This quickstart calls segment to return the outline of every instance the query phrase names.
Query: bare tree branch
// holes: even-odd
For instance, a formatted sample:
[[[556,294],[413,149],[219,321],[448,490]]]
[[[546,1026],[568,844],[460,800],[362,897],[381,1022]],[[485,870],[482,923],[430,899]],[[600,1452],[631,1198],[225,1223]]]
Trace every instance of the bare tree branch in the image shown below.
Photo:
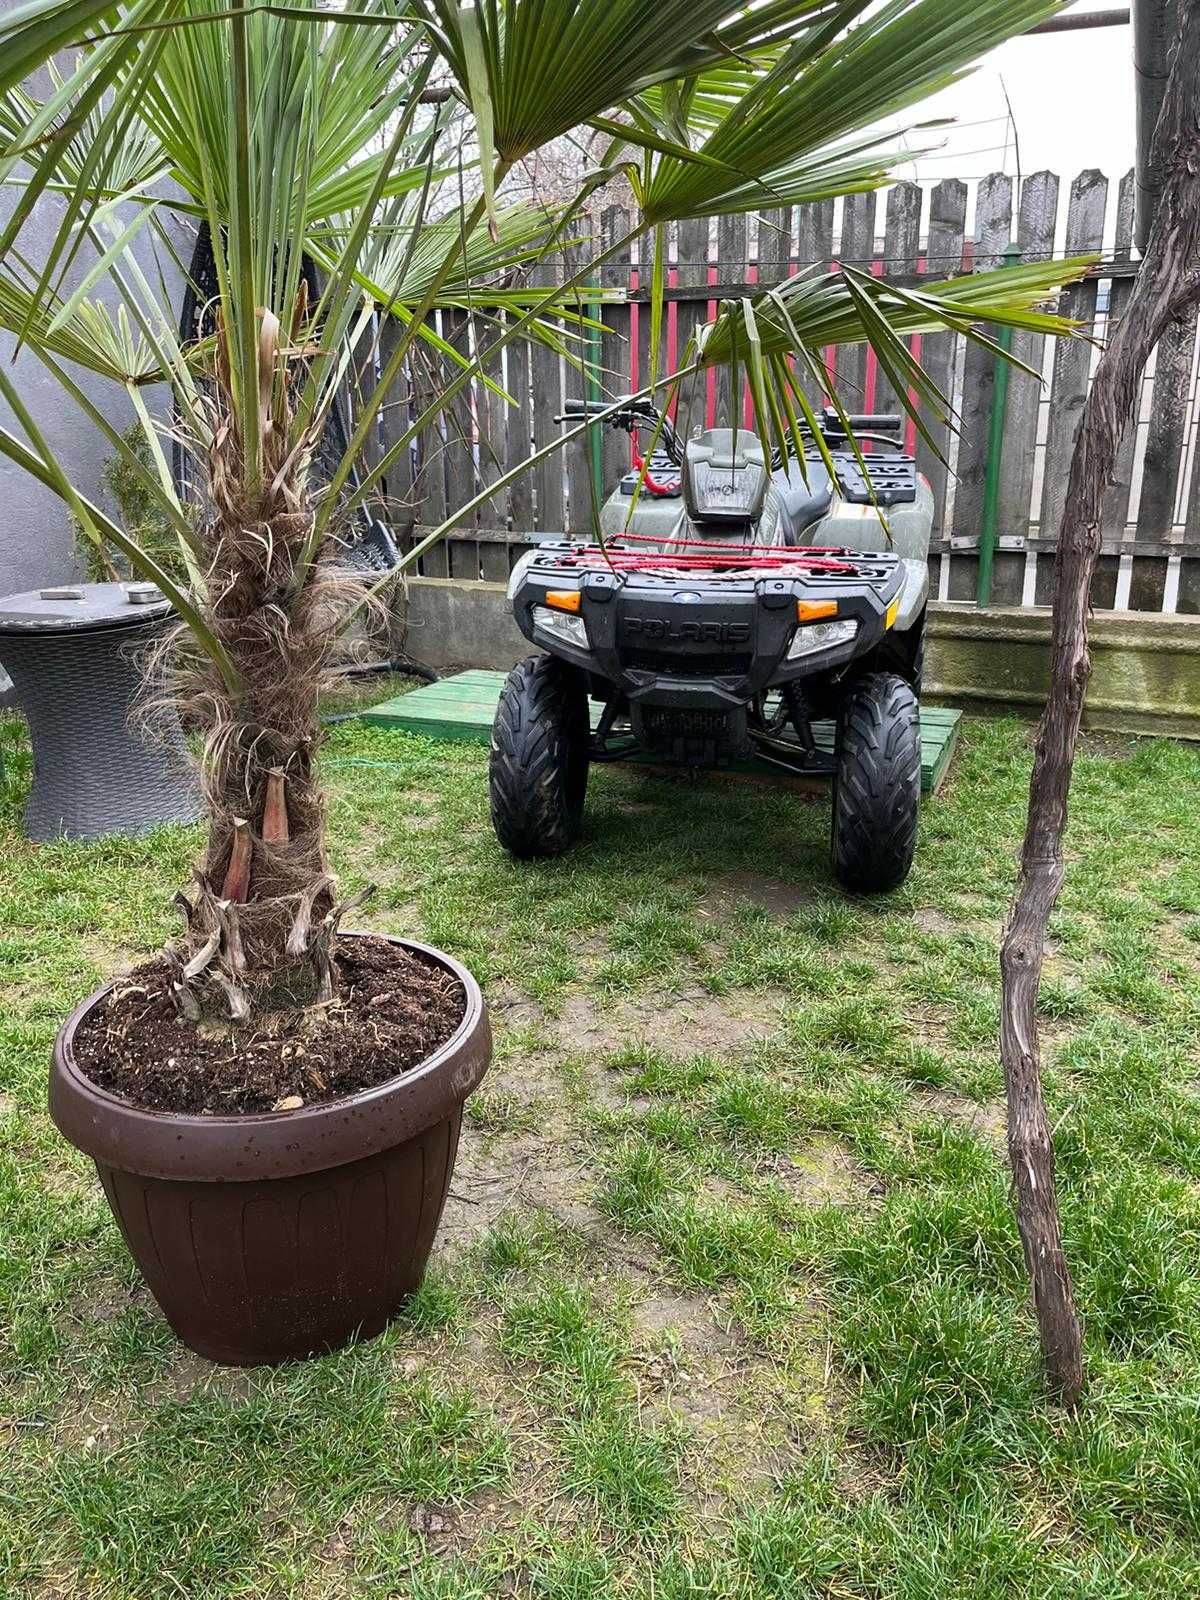
[[[1200,296],[1200,78],[1200,0],[1182,0],[1179,35],[1155,140],[1156,157],[1167,179],[1152,232],[1125,314],[1098,365],[1074,448],[1056,554],[1049,697],[1037,731],[1027,824],[1018,883],[1000,954],[1003,988],[1000,1043],[1008,1110],[1008,1143],[1017,1218],[1029,1272],[1048,1382],[1057,1399],[1073,1410],[1083,1390],[1082,1334],[1058,1216],[1052,1141],[1042,1093],[1036,1007],[1048,921],[1060,893],[1064,870],[1062,847],[1071,778],[1090,666],[1088,651],[1089,592],[1101,541],[1101,504],[1123,433],[1131,417],[1148,357],[1168,326]]]

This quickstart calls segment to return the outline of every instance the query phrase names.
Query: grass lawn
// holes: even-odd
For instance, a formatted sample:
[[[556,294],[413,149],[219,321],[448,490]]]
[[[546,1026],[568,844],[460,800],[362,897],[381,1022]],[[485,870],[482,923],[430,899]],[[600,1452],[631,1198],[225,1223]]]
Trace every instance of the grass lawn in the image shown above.
[[[41,1597],[370,1597],[691,1600],[1194,1597],[1200,1590],[1200,753],[1165,743],[1096,746],[1077,767],[1068,884],[1055,923],[1042,1004],[1067,1241],[1086,1324],[1090,1390],[1077,1422],[1042,1402],[1017,1235],[1008,1204],[996,1042],[998,930],[1011,887],[1029,772],[1028,730],[1014,723],[968,723],[948,786],[926,805],[917,865],[906,888],[883,904],[850,902],[835,893],[826,865],[827,806],[775,788],[598,769],[581,847],[550,865],[512,865],[487,824],[484,750],[339,724],[327,749],[335,856],[347,887],[377,881],[369,925],[425,937],[467,960],[485,984],[497,1032],[497,1063],[470,1108],[451,1198],[427,1284],[387,1336],[339,1356],[274,1372],[217,1370],[179,1349],[136,1279],[87,1163],[57,1139],[43,1105],[54,1028],[74,1001],[175,930],[169,902],[198,839],[190,829],[92,846],[29,846],[17,828],[27,759],[10,721],[0,834],[1,1347],[0,1592]]]

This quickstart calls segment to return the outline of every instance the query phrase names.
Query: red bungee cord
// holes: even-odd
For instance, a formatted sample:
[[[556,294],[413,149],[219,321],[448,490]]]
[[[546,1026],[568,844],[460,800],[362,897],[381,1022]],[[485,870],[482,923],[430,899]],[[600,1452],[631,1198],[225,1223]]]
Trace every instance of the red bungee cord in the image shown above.
[[[642,480],[645,488],[653,495],[662,496],[673,496],[679,493],[682,478],[677,475],[674,479],[658,480],[650,472],[636,442],[636,434],[630,434],[632,462],[635,470],[644,475]]]
[[[856,572],[855,565],[835,558],[844,554],[844,547],[807,546],[802,553],[785,547],[746,543],[722,543],[709,540],[672,539],[668,550],[642,552],[597,545],[584,546],[565,560],[576,567],[601,564],[613,572],[705,572],[743,575],[747,569],[802,574],[842,574]],[[633,467],[643,475],[642,484],[652,495],[673,496],[678,493],[681,479],[655,480],[639,450],[636,431],[630,434]],[[618,541],[661,545],[664,541],[659,536],[624,532],[617,536]]]
[[[748,572],[811,575],[853,574],[857,569],[853,563],[836,558],[834,551],[842,554],[840,547],[807,547],[803,552],[785,547],[748,544],[724,544],[703,540],[672,540],[669,548],[652,551],[621,549],[624,540],[658,544],[664,542],[654,536],[622,533],[614,546],[589,545],[579,547],[564,559],[566,564],[583,568],[601,566],[613,572],[664,572],[744,575]]]
[[[844,546],[804,546],[803,548],[738,542],[721,542],[705,539],[672,539],[671,544],[682,549],[690,547],[707,552],[714,551],[735,551],[741,553],[763,553],[773,556],[793,556],[797,559],[806,560],[811,557],[841,557],[847,553]],[[622,541],[660,544],[664,542],[661,536],[624,531],[614,537]]]
[[[804,575],[838,575],[853,574],[855,569],[851,564],[827,559],[795,556],[784,554],[773,557],[754,556],[748,560],[729,555],[709,555],[660,553],[613,550],[595,546],[575,552],[565,563],[578,568],[600,567],[615,572],[689,572],[734,575],[750,573],[772,573]]]

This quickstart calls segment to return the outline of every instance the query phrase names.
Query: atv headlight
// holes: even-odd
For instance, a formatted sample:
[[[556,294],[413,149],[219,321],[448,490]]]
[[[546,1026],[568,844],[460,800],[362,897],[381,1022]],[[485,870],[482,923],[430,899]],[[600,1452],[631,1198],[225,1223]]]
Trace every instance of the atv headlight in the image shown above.
[[[582,616],[535,605],[532,609],[533,622],[537,629],[585,651],[589,643],[585,624]]]
[[[848,642],[854,638],[858,630],[858,622],[854,619],[840,619],[833,621],[799,625],[796,629],[788,649],[786,659],[793,660]]]

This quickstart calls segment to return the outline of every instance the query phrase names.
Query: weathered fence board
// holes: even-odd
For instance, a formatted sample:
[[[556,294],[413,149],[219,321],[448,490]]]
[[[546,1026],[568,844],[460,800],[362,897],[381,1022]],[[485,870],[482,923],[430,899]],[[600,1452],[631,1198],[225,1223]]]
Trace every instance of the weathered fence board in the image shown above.
[[[684,220],[678,227],[675,284],[680,290],[691,289],[707,291],[708,277],[709,220],[705,218]],[[683,362],[687,345],[697,329],[707,320],[707,294],[698,292],[696,296],[679,300],[676,305],[675,334],[677,365]]]
[[[568,506],[566,527],[573,532],[590,532],[593,528],[595,490],[592,465],[593,431],[589,429],[565,447]],[[565,361],[564,396],[568,399],[594,399],[598,385],[589,382],[577,363]],[[581,245],[570,245],[564,251],[564,268],[569,278],[574,278],[594,253]],[[574,307],[580,311],[590,310],[592,303],[586,300],[582,287],[574,296]]]
[[[544,344],[537,342],[531,346],[529,355],[533,444],[537,451],[559,438],[562,426],[554,420],[562,401],[562,364],[558,355]],[[528,524],[543,529],[563,529],[565,524],[564,470],[561,455],[553,454],[539,461],[531,473],[536,523]],[[533,286],[547,287],[552,281],[552,267],[540,262],[531,275]]]
[[[1150,414],[1143,464],[1142,488],[1136,526],[1138,539],[1170,540],[1186,426],[1197,318],[1194,304],[1183,318],[1172,321],[1157,347]]]
[[[876,220],[877,194],[848,195],[843,202],[841,237],[839,249],[840,260],[863,271],[869,270],[876,256]],[[835,380],[847,403],[847,409],[865,410],[866,397],[867,349],[863,343],[838,347],[835,357]]]
[[[477,490],[473,437],[476,417],[476,386],[473,381],[460,395],[445,416],[446,445],[445,450],[445,474],[448,508],[460,507],[473,498]],[[442,313],[440,330],[443,338],[466,360],[473,359],[471,324],[467,312],[450,308]],[[448,375],[454,372],[452,364],[447,363]],[[476,515],[471,515],[470,522],[478,520]]]
[[[504,462],[506,472],[515,468],[526,459],[532,447],[531,347],[518,337],[506,347],[506,389],[512,399],[513,407],[506,420]],[[530,473],[521,473],[509,486],[507,493],[507,523],[517,529],[531,529],[534,525],[533,482]]]
[[[792,249],[792,207],[765,209],[759,218],[757,272],[758,282],[765,285],[778,284],[788,276]]]
[[[1119,446],[1112,481],[1102,501],[1102,537],[1124,538],[1128,517],[1137,429],[1136,416],[1126,428]],[[1118,192],[1114,244],[1114,260],[1128,263],[1131,254],[1134,216],[1135,176],[1131,170],[1121,180]],[[1109,333],[1115,330],[1123,314],[1133,287],[1133,277],[1113,279],[1110,285],[1106,324]]]
[[[420,509],[420,521],[437,526],[446,518],[448,508],[445,474],[445,445],[442,427],[426,427],[417,438],[417,468],[414,490]],[[417,373],[414,361],[413,388],[415,410],[418,416],[430,403],[435,393],[435,381],[427,368]],[[430,560],[436,565],[436,551],[430,551]]]
[[[814,264],[817,269],[827,270],[832,260],[833,242],[834,207],[832,200],[797,206],[796,211],[796,259],[798,264]],[[806,397],[813,406],[818,408],[824,403],[827,381],[819,385],[805,375],[801,380]]]
[[[413,449],[403,446],[388,466],[377,497],[379,510],[403,545],[406,541],[417,516],[413,479]],[[411,377],[406,365],[388,390],[377,402],[377,428],[366,449],[365,457],[368,467],[374,466],[407,433],[412,421],[410,399]],[[394,354],[400,334],[400,326],[394,319],[384,318],[379,325],[375,365],[381,372]],[[363,388],[373,389],[373,380]]]
[[[822,268],[829,265],[833,253],[834,203],[831,199],[802,205],[796,208],[796,257],[798,264],[818,263]]]
[[[745,271],[748,257],[746,216],[719,217],[717,231],[717,276],[720,283],[734,281],[737,275]],[[724,367],[716,372],[714,390],[714,425],[730,426],[732,417],[731,372]]]
[[[1040,379],[1013,367],[1009,375],[1003,450],[1004,469],[999,486],[998,526],[1013,534],[1027,534],[1030,516],[1038,419],[1042,390]],[[1053,255],[1060,185],[1056,174],[1045,171],[1033,174],[1022,183],[1018,204],[1017,240],[1022,262],[1042,261]],[[1035,372],[1042,372],[1045,349],[1044,335],[1016,331],[1012,340],[1012,354]],[[1019,604],[1020,592],[1012,598]]]
[[[600,339],[603,398],[611,399],[630,390],[630,363],[629,344],[631,318],[628,304],[607,304],[602,313],[604,331]],[[627,438],[622,432],[605,426],[601,435],[601,467],[603,483],[611,484],[628,468],[630,456]],[[601,214],[600,247],[604,253],[616,248],[629,232],[630,218],[628,210],[620,206],[609,206]],[[601,266],[600,283],[605,289],[626,289],[630,281],[631,247],[626,242]]]
[[[696,289],[697,297],[678,301],[674,304],[676,368],[683,364],[689,342],[708,319],[707,283],[708,279],[709,219],[686,219],[678,225],[677,259],[675,274],[676,286],[681,290]],[[705,405],[703,381],[685,380],[679,399],[679,419],[689,428],[703,425]]]
[[[1044,462],[1040,525],[1044,537],[1055,537],[1061,522],[1070,458],[1087,389],[1092,350],[1087,341],[1056,341],[1049,404],[1049,420]],[[1065,252],[1069,255],[1098,251],[1102,242],[1108,180],[1094,168],[1081,173],[1072,183],[1066,226]],[[1082,323],[1085,334],[1094,327],[1097,299],[1097,282],[1093,279],[1069,287],[1062,296],[1062,310]]]
[[[961,413],[961,431],[957,455],[953,531],[956,538],[971,539],[978,535],[987,465],[988,433],[994,384],[995,357],[984,347],[972,341],[966,348]],[[1005,174],[991,174],[981,180],[977,188],[974,246],[974,267],[988,269],[1001,265],[1004,249],[1011,237],[1012,207],[1012,179]],[[952,587],[951,598],[969,598],[974,596],[974,579],[962,593]],[[966,579],[966,563],[962,563],[958,576]]]
[[[925,268],[929,274],[956,275],[962,268],[967,198],[967,186],[958,179],[946,179],[938,183],[931,193]],[[941,456],[921,437],[916,444],[918,467],[929,479],[935,502],[934,538],[943,532],[949,456],[953,442],[950,421],[941,423],[930,417],[929,427]],[[952,400],[956,335],[943,333],[925,336],[922,345],[921,359],[924,368],[941,393]]]
[[[477,447],[476,454],[476,472],[477,492],[482,492],[496,484],[504,474],[509,435],[516,434],[518,439],[517,454],[524,460],[529,454],[528,437],[522,435],[520,409],[509,404],[505,367],[499,359],[494,359],[484,368],[493,386],[475,382],[475,395]],[[500,491],[480,505],[478,519],[482,526],[504,526],[506,521],[505,491]],[[483,329],[476,328],[476,345],[481,341]]]
[[[886,215],[883,262],[883,275],[911,275],[917,271],[920,253],[920,231],[922,204],[922,191],[916,183],[898,183],[889,190],[885,210]],[[869,409],[881,412],[892,412],[900,409],[901,402],[895,388],[880,366],[877,375],[874,396]]]

